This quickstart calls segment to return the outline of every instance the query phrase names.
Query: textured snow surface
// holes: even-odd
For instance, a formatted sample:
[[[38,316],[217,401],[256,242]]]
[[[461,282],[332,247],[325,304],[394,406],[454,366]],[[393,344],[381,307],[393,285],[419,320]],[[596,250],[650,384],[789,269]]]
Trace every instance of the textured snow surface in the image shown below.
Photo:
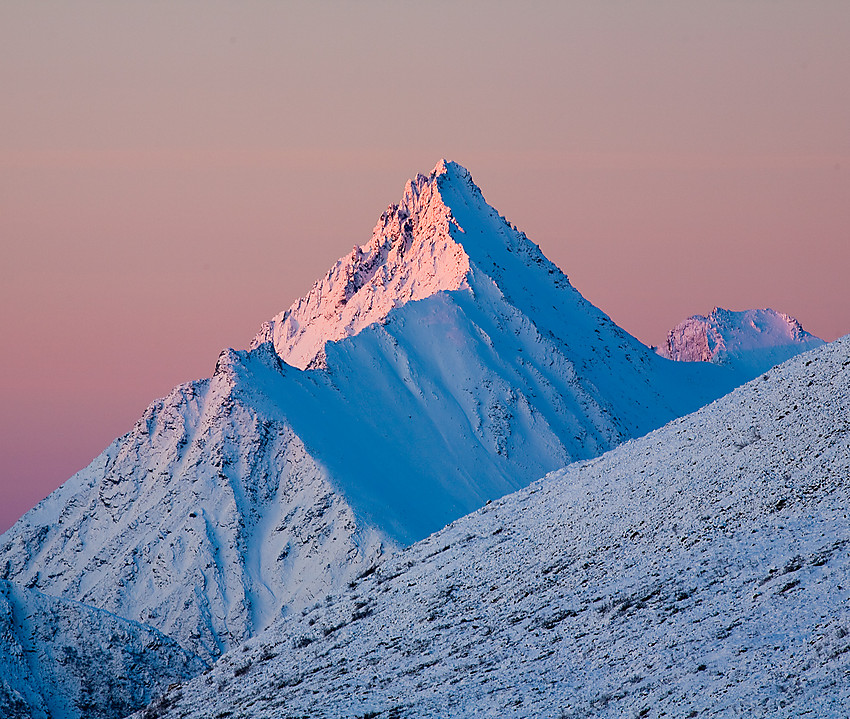
[[[797,357],[699,411],[593,460],[578,462],[482,509],[365,571],[341,592],[276,623],[181,689],[166,717],[508,717],[697,717],[846,717],[850,697],[850,336]]]
[[[823,340],[805,331],[800,323],[794,318],[771,309],[754,309],[742,311],[731,311],[716,307],[708,316],[696,315],[685,320],[668,333],[667,344],[658,350],[661,355],[673,360],[711,362],[732,368],[748,380],[795,355],[823,344]]]
[[[328,483],[326,473],[310,456],[280,414],[267,413],[248,388],[236,387],[236,378],[225,353],[213,379],[183,385],[149,408],[130,433],[114,442],[95,462],[51,494],[0,538],[0,577],[89,604],[152,625],[206,659],[212,658],[263,628],[286,606],[298,609],[343,582],[383,551],[384,538],[372,530],[358,528],[350,507]]]
[[[324,465],[357,514],[403,543],[415,541],[485,503],[576,459],[595,456],[630,437],[639,436],[728,392],[736,383],[732,373],[716,367],[664,362],[582,297],[539,248],[488,205],[466,169],[455,163],[441,161],[430,175],[420,175],[407,184],[402,201],[383,214],[370,243],[341,259],[308,295],[270,323],[254,341],[255,351],[271,339],[279,356],[290,365],[324,368],[301,376],[284,372],[288,386],[297,382],[305,388],[295,397],[277,381],[267,395],[289,398],[279,401],[297,434]]]
[[[118,719],[146,705],[170,685],[191,678],[206,667],[200,659],[184,651],[174,642],[153,629],[77,603],[55,598],[0,580],[0,715],[5,719]]]
[[[251,351],[225,350],[211,379],[182,385],[149,408],[134,428],[0,537],[0,577],[153,625],[205,659],[213,658],[261,630],[283,611],[298,610],[346,583],[380,554],[429,535],[455,519],[574,460],[594,456],[700,406],[732,389],[732,373],[710,364],[676,363],[660,358],[585,300],[538,248],[487,204],[467,171],[455,163],[441,162],[432,173],[409,182],[401,202],[383,214],[371,242],[338,263],[307,297],[266,328],[277,349],[261,335]]]

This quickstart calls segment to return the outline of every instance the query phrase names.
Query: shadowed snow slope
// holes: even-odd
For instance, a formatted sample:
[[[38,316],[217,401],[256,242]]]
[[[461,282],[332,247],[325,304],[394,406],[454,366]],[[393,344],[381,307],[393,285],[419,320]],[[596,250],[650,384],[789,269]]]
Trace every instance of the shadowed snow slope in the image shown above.
[[[285,384],[304,386],[306,393],[293,398],[277,379],[266,393],[280,400],[294,429],[326,467],[357,513],[403,543],[413,542],[480,505],[576,459],[595,456],[630,437],[639,436],[726,393],[735,383],[729,372],[716,367],[664,362],[583,298],[538,248],[487,204],[465,168],[442,160],[431,174],[408,182],[401,204],[391,206],[378,223],[371,242],[341,259],[304,299],[266,325],[253,346],[271,341],[282,360],[295,366],[324,368],[303,376],[287,371]]]
[[[805,331],[796,319],[771,309],[756,309],[741,311],[732,311],[716,307],[708,316],[695,315],[682,322],[669,332],[666,345],[658,350],[659,354],[672,360],[710,362],[729,367],[742,376],[742,380],[748,380],[795,355],[824,344],[823,340]]]
[[[432,172],[408,183],[402,202],[385,212],[370,243],[339,262],[301,302],[266,326],[251,351],[223,351],[213,378],[184,385],[151,406],[133,429],[0,537],[0,577],[108,610],[154,626],[205,658],[214,657],[264,628],[280,611],[299,609],[347,582],[384,551],[421,539],[455,519],[572,461],[594,456],[701,406],[732,388],[734,374],[711,364],[677,363],[658,357],[585,300],[538,248],[487,205],[466,169],[443,161]]]
[[[180,386],[166,398],[151,405],[130,433],[115,441],[93,464],[70,479],[17,522],[0,540],[0,577],[90,604],[156,627],[207,659],[256,633],[285,607],[300,608],[349,578],[382,551],[382,538],[375,530],[357,528],[351,508],[327,481],[327,473],[312,459],[279,412],[267,412],[225,352],[212,379]],[[260,352],[278,365],[274,354]]]
[[[845,717],[850,698],[850,536],[850,336],[797,357],[703,409],[591,461],[578,462],[484,508],[371,568],[345,589],[302,612],[283,619],[182,688],[182,697],[163,716],[177,718],[224,716],[268,719],[286,716],[455,717],[657,717],[662,716]]]
[[[204,669],[204,663],[181,649],[176,643],[151,628],[78,603],[55,598],[0,580],[0,715],[6,719],[119,719],[147,704],[171,684],[186,680]]]

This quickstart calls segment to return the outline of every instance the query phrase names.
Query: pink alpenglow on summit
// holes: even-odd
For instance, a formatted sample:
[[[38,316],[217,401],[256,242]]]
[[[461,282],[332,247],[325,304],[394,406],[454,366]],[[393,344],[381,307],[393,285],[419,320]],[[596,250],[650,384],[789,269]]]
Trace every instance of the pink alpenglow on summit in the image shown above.
[[[674,363],[661,358],[585,299],[538,247],[487,203],[466,169],[443,161],[427,176],[419,175],[406,186],[402,201],[383,215],[371,241],[337,263],[305,298],[267,325],[250,351],[223,350],[212,378],[185,383],[149,406],[134,427],[0,536],[0,577],[68,600],[79,601],[155,627],[208,662],[257,634],[283,613],[296,613],[346,588],[386,554],[425,537],[474,510],[576,460],[589,459],[698,408],[733,389],[737,375],[710,363]]]
[[[465,286],[469,268],[469,258],[462,247],[451,237],[449,226],[459,226],[439,193],[437,178],[446,175],[470,176],[467,171],[455,163],[441,160],[428,176],[420,174],[407,182],[401,202],[388,207],[375,226],[371,240],[366,245],[354,247],[351,253],[339,259],[323,278],[316,282],[308,294],[264,325],[251,344],[252,348],[271,340],[279,356],[290,365],[303,369],[325,365],[324,343],[353,336],[369,325],[383,320],[391,310],[410,301],[423,299],[441,291],[457,290]]]
[[[734,369],[754,376],[800,353],[824,344],[823,340],[805,331],[800,323],[794,318],[769,308],[732,311],[716,307],[708,316],[695,315],[683,321],[669,332],[666,345],[658,349],[658,353],[669,359],[689,362],[700,361],[729,366]]]

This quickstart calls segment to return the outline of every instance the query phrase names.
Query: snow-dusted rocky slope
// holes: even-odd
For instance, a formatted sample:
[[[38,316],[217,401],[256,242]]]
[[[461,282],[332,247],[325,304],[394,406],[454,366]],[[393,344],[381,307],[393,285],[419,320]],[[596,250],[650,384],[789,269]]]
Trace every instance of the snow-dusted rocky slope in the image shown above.
[[[165,717],[437,717],[732,717],[845,717],[850,701],[850,349],[849,337],[795,358],[701,410],[593,460],[578,462],[482,509],[369,569],[340,592],[277,624],[224,657],[210,670],[185,686]]]
[[[152,625],[208,660],[262,629],[285,607],[299,608],[342,583],[381,553],[383,537],[371,529],[358,527],[350,507],[328,482],[327,472],[313,460],[280,414],[263,412],[249,386],[239,386],[225,353],[212,379],[179,386],[166,398],[151,405],[130,433],[115,441],[93,464],[73,477],[22,518],[0,540],[0,577],[64,596]]]
[[[208,660],[254,634],[282,611],[299,609],[347,582],[383,552],[422,538],[455,519],[576,459],[591,457],[692,410],[729,390],[735,379],[726,369],[705,363],[673,363],[654,354],[584,299],[538,248],[487,204],[466,169],[443,161],[429,174],[407,184],[402,202],[383,214],[370,243],[342,259],[304,300],[266,326],[250,351],[225,350],[211,379],[185,384],[149,408],[134,428],[0,537],[0,577],[96,606],[154,626]]]
[[[730,373],[716,367],[664,362],[582,297],[539,248],[488,205],[467,171],[456,163],[441,161],[429,175],[419,175],[407,184],[402,201],[382,214],[370,242],[342,258],[302,300],[264,326],[253,346],[272,341],[279,356],[294,367],[322,367],[304,387],[319,401],[287,400],[287,416],[359,514],[403,543],[413,542],[489,500],[513,490],[575,459],[595,456],[628,438],[640,435],[727,392],[735,382]],[[335,442],[327,444],[328,422],[333,425]],[[318,416],[313,406],[329,408]]]
[[[174,683],[184,681],[206,668],[200,659],[184,651],[173,641],[151,628],[78,603],[55,598],[0,580],[0,715],[6,719],[118,719],[144,706]]]
[[[824,344],[823,340],[805,331],[800,323],[794,318],[771,309],[754,309],[742,311],[731,311],[716,307],[708,316],[696,315],[684,320],[669,332],[666,344],[658,349],[659,354],[672,360],[710,362],[731,368],[748,380],[795,355]]]

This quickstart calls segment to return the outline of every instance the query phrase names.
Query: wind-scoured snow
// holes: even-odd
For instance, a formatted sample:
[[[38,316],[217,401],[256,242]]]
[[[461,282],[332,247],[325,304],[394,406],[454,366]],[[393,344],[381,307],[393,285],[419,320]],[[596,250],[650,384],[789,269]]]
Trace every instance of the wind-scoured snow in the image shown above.
[[[591,461],[578,462],[486,507],[365,571],[340,592],[279,623],[221,659],[211,670],[185,686],[165,717],[435,717],[702,717],[845,717],[850,701],[850,428],[850,336],[793,359],[701,410]]]
[[[669,332],[666,344],[658,349],[659,354],[672,360],[692,362],[709,362],[729,367],[748,380],[795,355],[823,344],[823,340],[805,331],[800,323],[794,318],[771,309],[754,309],[742,311],[731,311],[716,307],[708,316],[695,315],[682,322]]]
[[[407,184],[402,201],[383,214],[370,243],[340,260],[306,297],[267,325],[254,342],[255,351],[270,340],[281,359],[294,366],[323,368],[300,374],[288,372],[266,394],[279,397],[295,430],[325,466],[356,512],[403,544],[419,539],[463,514],[576,459],[595,456],[630,437],[639,436],[722,395],[736,384],[731,372],[712,366],[691,366],[663,361],[582,297],[539,248],[488,205],[468,172],[458,164],[442,160],[429,175],[419,175]],[[291,385],[303,386],[293,398]]]
[[[189,679],[206,667],[201,660],[180,648],[177,643],[151,628],[78,603],[56,598],[0,580],[0,715],[6,719],[118,719],[146,705],[173,684]]]
[[[117,440],[98,458],[29,512],[0,539],[0,577],[89,604],[157,628],[208,660],[262,629],[285,608],[299,608],[344,582],[393,544],[377,531],[357,525],[350,507],[328,482],[327,472],[312,459],[279,412],[271,417],[238,391],[225,353],[213,379],[179,386],[166,398],[151,405],[129,434]]]
[[[132,430],[0,536],[0,577],[154,626],[208,660],[262,630],[282,613],[297,611],[342,586],[385,553],[425,537],[459,517],[574,460],[592,457],[684,414],[729,391],[737,375],[709,363],[676,363],[659,357],[586,301],[539,248],[488,205],[465,168],[443,161],[432,172],[408,182],[402,201],[383,214],[371,242],[341,260],[307,296],[264,328],[250,351],[224,350],[212,378],[183,385],[150,407]]]

